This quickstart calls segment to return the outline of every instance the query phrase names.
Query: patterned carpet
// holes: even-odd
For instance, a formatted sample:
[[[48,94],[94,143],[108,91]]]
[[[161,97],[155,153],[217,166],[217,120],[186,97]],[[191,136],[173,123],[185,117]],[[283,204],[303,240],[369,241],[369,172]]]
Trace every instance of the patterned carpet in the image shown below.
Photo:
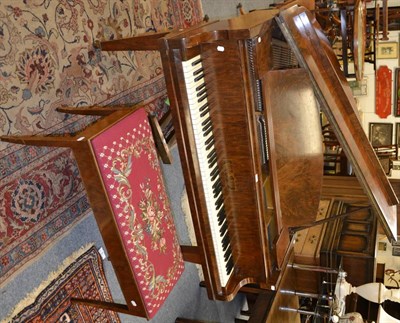
[[[120,322],[118,315],[114,312],[87,306],[71,304],[70,297],[85,298],[96,300],[111,301],[112,299],[107,283],[102,265],[102,261],[100,256],[95,247],[90,247],[77,252],[67,259],[59,272],[55,273],[34,292],[16,306],[15,311],[4,321],[13,323],[24,322],[74,322],[79,323],[102,322]]]
[[[177,27],[187,27],[200,21],[202,16],[200,0],[163,0],[105,1],[28,0],[21,2],[3,0],[0,5],[0,135],[67,133],[77,131],[95,119],[88,117],[74,117],[56,112],[56,108],[63,105],[78,106],[144,102],[148,110],[159,114],[167,108],[164,103],[166,93],[160,60],[157,52],[133,52],[103,53],[93,48],[93,40],[127,37],[145,32],[156,31]],[[69,150],[18,146],[0,143],[0,286],[4,285],[10,277],[33,259],[71,226],[89,212],[90,208],[73,156]]]

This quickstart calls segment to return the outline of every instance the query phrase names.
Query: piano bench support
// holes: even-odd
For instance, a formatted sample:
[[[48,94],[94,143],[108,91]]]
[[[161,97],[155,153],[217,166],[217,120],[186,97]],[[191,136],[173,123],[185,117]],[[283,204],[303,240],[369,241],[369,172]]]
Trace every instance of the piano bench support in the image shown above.
[[[195,246],[181,245],[181,251],[183,256],[183,260],[189,262],[198,264],[202,264],[203,262],[201,256],[201,251],[199,247],[197,246]]]
[[[133,105],[125,105],[103,106],[93,105],[95,106],[79,107],[69,107],[65,106],[56,108],[58,112],[70,114],[88,115],[99,116],[107,116],[111,114],[116,111],[123,110],[135,110],[139,109],[143,106],[143,102]],[[164,164],[172,164],[172,156],[168,144],[167,144],[157,117],[150,114],[148,117],[152,132],[154,140],[156,145],[157,151],[161,159]]]

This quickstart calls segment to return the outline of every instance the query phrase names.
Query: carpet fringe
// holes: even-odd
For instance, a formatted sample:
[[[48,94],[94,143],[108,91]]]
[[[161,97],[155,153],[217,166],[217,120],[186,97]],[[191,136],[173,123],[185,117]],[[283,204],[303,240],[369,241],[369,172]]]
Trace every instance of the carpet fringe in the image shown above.
[[[18,275],[29,267],[33,263],[40,260],[44,255],[47,251],[54,247],[54,241],[52,240],[47,243],[42,249],[38,250],[33,254],[31,258],[29,257],[24,260],[24,264],[20,267],[15,270],[11,275],[5,277],[4,281],[0,281],[0,289],[6,289],[9,282],[12,278],[18,277]],[[56,239],[60,240],[64,238],[65,235],[69,234],[69,231],[72,227],[77,225],[83,221],[86,220],[88,215],[93,215],[92,211],[89,207],[89,209],[83,212],[81,216],[77,218],[70,223],[70,226],[68,226],[56,233],[53,238],[54,240]]]
[[[95,245],[92,243],[88,243],[72,253],[71,255],[67,257],[59,267],[54,271],[50,273],[46,279],[41,282],[39,286],[29,293],[15,306],[11,312],[2,323],[7,323],[12,322],[12,318],[16,315],[26,307],[30,305],[38,296],[43,289],[47,286],[54,280],[70,265],[78,258]]]

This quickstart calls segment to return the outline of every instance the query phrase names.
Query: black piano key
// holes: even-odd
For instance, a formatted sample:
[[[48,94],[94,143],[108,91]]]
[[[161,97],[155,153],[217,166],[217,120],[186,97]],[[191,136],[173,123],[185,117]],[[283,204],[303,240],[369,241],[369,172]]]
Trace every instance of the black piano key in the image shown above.
[[[215,167],[211,172],[210,174],[212,182],[214,182],[215,179],[218,175],[219,171],[218,167]]]
[[[217,158],[216,157],[214,158],[213,159],[209,161],[209,169],[213,169],[215,166],[217,162]]]
[[[211,179],[214,175],[218,174],[218,167],[215,167],[210,173]]]
[[[211,144],[214,144],[214,138],[215,137],[211,136],[205,141],[205,145],[207,146]],[[214,153],[215,149],[213,149],[207,156],[207,158],[211,158],[209,157]]]
[[[228,247],[230,243],[230,239],[228,234],[226,234],[222,240],[222,243],[223,251],[225,251],[227,247]]]
[[[201,84],[195,88],[195,91],[198,92],[203,88],[205,88],[205,83],[203,83]]]
[[[232,255],[230,245],[229,248],[228,247],[224,254],[224,259],[226,263]]]
[[[200,58],[190,64],[192,65],[193,66],[194,66],[200,63],[201,63],[202,59]]]
[[[212,136],[210,136],[210,138],[206,140],[205,145],[206,143],[206,148],[205,146],[206,151],[208,151],[212,148],[213,148],[212,151],[212,153],[215,149],[214,144],[214,137]],[[211,138],[211,141],[208,140]]]
[[[215,169],[218,171],[214,173],[213,174],[211,177],[211,181],[214,182],[217,178],[219,175],[219,170],[217,166],[219,165],[217,165],[216,164]]]
[[[216,151],[214,150],[212,154],[211,153],[210,157],[207,158],[208,162],[209,165],[212,165],[217,159]],[[208,166],[210,167],[208,168],[212,168],[212,166]]]
[[[211,123],[211,118],[209,117],[200,124],[203,126],[204,126],[208,123]]]
[[[208,115],[210,111],[208,104],[207,104],[206,108],[208,109],[206,109],[202,112],[200,113],[200,117],[204,117],[207,113]]]
[[[202,96],[197,100],[198,102],[199,103],[203,101],[207,98],[207,93],[204,93],[206,94],[202,94],[204,95]]]
[[[202,68],[200,68],[194,71],[193,72],[193,76],[200,75],[198,74],[203,73],[204,69]]]
[[[202,130],[204,134],[210,130],[211,130],[210,133],[212,130],[212,126],[211,122],[209,123],[204,126],[203,126]]]
[[[208,119],[206,123],[203,127],[202,130],[204,133],[209,129],[212,127],[211,119]]]
[[[225,214],[225,210],[226,209],[222,208],[221,209],[218,213],[217,215],[218,223],[219,227],[221,225],[226,217]]]
[[[219,177],[215,183],[214,183],[212,187],[214,191],[218,186],[222,185],[221,184],[221,181]]]
[[[219,231],[220,232],[220,236],[223,237],[227,230],[228,226],[227,220],[226,222],[225,220]]]
[[[234,264],[233,261],[233,257],[231,256],[228,261],[226,267],[226,271],[228,275],[230,273],[232,269]]]
[[[207,137],[212,131],[213,127],[212,129],[212,123],[211,126],[207,131],[203,133],[203,137]]]
[[[203,112],[207,107],[208,109],[208,103],[206,103],[199,108],[199,112]]]
[[[213,193],[214,198],[216,198],[220,193],[221,195],[222,189],[223,188],[219,186],[217,186],[215,190],[213,190],[214,195]]]
[[[219,179],[216,181],[217,185],[216,184],[214,188],[213,186],[213,189],[214,197],[218,196],[218,193],[219,195],[222,191],[222,187],[220,179]]]
[[[206,94],[206,88],[204,87],[203,89],[199,91],[195,91],[197,92],[197,95],[195,96],[200,97],[205,94]],[[197,90],[197,88],[195,89]]]
[[[214,158],[209,165],[209,169],[210,168],[214,167],[217,162],[217,158]]]
[[[198,76],[194,78],[194,82],[196,82],[202,79],[203,77],[204,79],[204,74],[203,73]]]
[[[217,154],[216,153],[215,146],[214,149],[212,149],[210,153],[207,154],[207,160],[209,160],[209,161],[214,158],[215,158]],[[211,136],[210,138],[206,140],[205,144],[208,145],[208,144],[213,142],[213,138]]]
[[[217,200],[215,204],[216,205],[216,209],[219,209],[223,203],[223,196],[221,193]]]

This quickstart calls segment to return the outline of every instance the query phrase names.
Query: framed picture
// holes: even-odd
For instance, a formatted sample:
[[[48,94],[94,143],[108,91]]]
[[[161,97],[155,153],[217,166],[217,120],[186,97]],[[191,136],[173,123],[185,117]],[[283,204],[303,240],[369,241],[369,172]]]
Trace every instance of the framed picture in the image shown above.
[[[396,68],[395,70],[394,81],[394,113],[396,117],[399,117],[400,115],[400,68]]]
[[[397,241],[393,240],[391,241],[391,245],[394,247],[400,247],[400,236],[397,236]]]
[[[380,42],[377,47],[377,51],[376,56],[377,59],[394,59],[398,58],[398,43],[396,42]]]
[[[367,95],[367,79],[365,76],[363,79],[359,81],[355,80],[349,80],[348,82],[350,87],[352,91],[354,96],[362,96]]]
[[[372,146],[376,147],[381,146],[392,145],[393,128],[393,124],[391,123],[370,123],[369,126],[369,139],[372,145]]]
[[[400,247],[393,247],[392,250],[392,256],[400,256]]]
[[[387,249],[387,243],[385,242],[379,242],[378,245],[378,250],[381,251],[386,251]]]
[[[399,146],[400,144],[400,123],[396,123],[396,131],[395,144]]]

